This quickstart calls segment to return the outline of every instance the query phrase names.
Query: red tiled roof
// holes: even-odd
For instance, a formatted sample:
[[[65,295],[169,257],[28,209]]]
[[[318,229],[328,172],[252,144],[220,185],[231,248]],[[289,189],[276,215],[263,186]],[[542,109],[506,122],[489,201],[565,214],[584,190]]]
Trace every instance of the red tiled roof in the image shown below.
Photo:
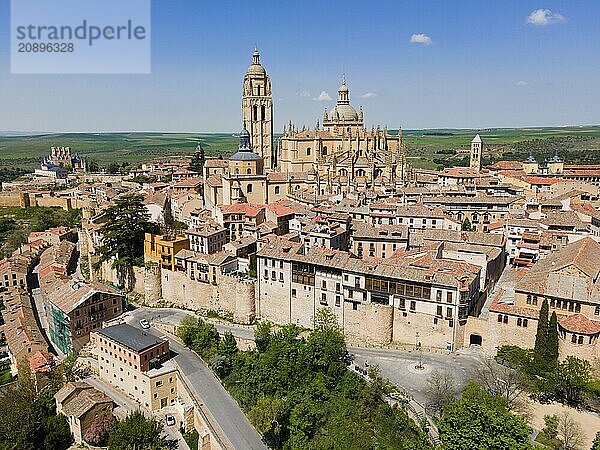
[[[522,168],[522,163],[519,161],[508,161],[502,160],[504,161],[499,161],[490,166],[490,169],[495,170],[521,170]]]
[[[585,316],[581,314],[577,313],[569,316],[559,322],[560,326],[566,330],[575,333],[590,335],[600,333],[600,326],[596,323],[592,321]]]
[[[524,181],[532,185],[552,185],[557,183],[561,180],[554,178],[538,177],[534,176],[524,177]]]

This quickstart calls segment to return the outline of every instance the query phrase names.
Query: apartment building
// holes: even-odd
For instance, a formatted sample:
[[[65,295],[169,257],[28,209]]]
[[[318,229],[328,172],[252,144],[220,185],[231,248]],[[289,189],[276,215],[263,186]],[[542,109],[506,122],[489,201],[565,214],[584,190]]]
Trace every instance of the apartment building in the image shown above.
[[[409,230],[408,225],[380,225],[376,227],[367,223],[357,222],[352,222],[352,233],[350,239],[350,250],[359,257],[367,256],[371,257],[382,258],[390,257],[397,251],[402,251],[406,250],[408,243]]]
[[[228,241],[228,231],[223,227],[214,223],[206,223],[195,228],[186,230],[184,233],[189,242],[189,249],[193,251],[208,254],[220,252]]]
[[[445,259],[437,246],[396,255],[383,261],[370,258],[361,259],[349,253],[314,246],[306,250],[302,244],[279,239],[271,239],[257,254],[257,270],[259,281],[259,293],[257,304],[260,317],[279,323],[292,323],[309,328],[313,326],[314,315],[319,308],[328,308],[335,314],[342,329],[351,342],[363,342],[382,345],[391,342],[414,343],[416,332],[420,333],[425,345],[442,348],[461,346],[463,341],[462,328],[468,315],[477,308],[479,297],[480,267],[472,264]]]
[[[100,378],[127,394],[147,410],[154,411],[176,403],[178,389],[177,370],[169,360],[170,356],[169,344],[168,340],[159,339],[139,329],[127,324],[118,324],[96,331],[94,338],[97,347]]]
[[[183,236],[162,236],[149,233],[145,233],[144,248],[144,256],[146,260],[149,260],[159,262],[162,268],[174,270],[175,266],[175,261],[174,257],[180,250],[189,249],[189,242],[187,238]]]
[[[95,281],[88,282],[76,279],[69,279],[57,285],[54,290],[48,293],[46,297],[49,332],[49,336],[53,344],[65,354],[68,355],[75,351],[79,351],[90,340],[90,333],[101,328],[102,323],[120,315],[123,311],[125,296],[111,287]]]

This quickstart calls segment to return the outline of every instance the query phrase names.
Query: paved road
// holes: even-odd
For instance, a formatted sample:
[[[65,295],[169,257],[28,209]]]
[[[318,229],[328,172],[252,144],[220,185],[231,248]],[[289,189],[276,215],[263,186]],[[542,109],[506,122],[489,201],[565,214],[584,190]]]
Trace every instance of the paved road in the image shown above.
[[[185,375],[190,384],[204,404],[214,417],[218,425],[223,431],[235,449],[244,450],[267,449],[259,434],[252,426],[233,398],[228,393],[205,363],[195,354],[190,350],[170,339],[170,348],[176,353],[175,360]],[[169,320],[179,320],[188,313],[180,310],[140,308],[126,314],[126,322],[139,328],[139,319],[144,318],[150,319],[154,316],[161,314],[161,320],[168,316]],[[151,330],[152,334],[160,336],[160,332],[156,330]]]
[[[441,354],[424,352],[420,355],[416,352],[410,352],[403,350],[377,349],[370,348],[349,348],[349,352],[355,356],[354,362],[363,368],[366,359],[370,366],[378,365],[382,376],[389,379],[391,383],[403,388],[419,402],[424,405],[427,400],[425,395],[427,379],[434,370],[451,372],[458,387],[461,388],[470,380],[472,371],[480,362],[480,358],[474,354]],[[416,367],[419,362],[421,358],[424,369],[419,371]]]

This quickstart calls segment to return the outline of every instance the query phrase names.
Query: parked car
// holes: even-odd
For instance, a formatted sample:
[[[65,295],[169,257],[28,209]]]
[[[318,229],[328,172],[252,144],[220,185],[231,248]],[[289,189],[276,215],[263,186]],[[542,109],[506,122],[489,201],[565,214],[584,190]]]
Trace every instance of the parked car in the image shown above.
[[[172,426],[176,424],[176,421],[173,415],[171,414],[166,414],[165,418],[165,422],[167,426]]]
[[[150,328],[150,324],[148,320],[146,319],[141,319],[139,322],[141,327],[144,329],[148,329]]]

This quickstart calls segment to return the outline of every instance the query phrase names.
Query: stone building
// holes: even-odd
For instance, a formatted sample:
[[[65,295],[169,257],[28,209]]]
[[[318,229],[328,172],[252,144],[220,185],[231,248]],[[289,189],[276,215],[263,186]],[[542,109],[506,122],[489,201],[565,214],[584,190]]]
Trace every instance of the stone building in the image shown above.
[[[258,296],[257,300],[258,316],[281,324],[290,323],[311,328],[317,309],[328,308],[335,314],[342,329],[350,342],[384,346],[393,341],[406,344],[414,343],[417,334],[426,346],[455,349],[464,344],[464,327],[468,315],[477,309],[479,299],[480,267],[464,262],[453,261],[442,257],[440,246],[400,254],[385,260],[370,258],[361,259],[349,253],[315,246],[305,251],[303,244],[280,239],[271,239],[257,254]]]
[[[244,128],[249,131],[250,140],[252,144],[251,150],[263,159],[267,168],[272,168],[275,158],[272,152],[273,146],[273,108],[271,86],[270,78],[263,67],[260,62],[260,54],[256,48],[253,53],[253,60],[244,77],[243,83],[242,102],[242,121]]]
[[[315,171],[320,194],[327,192],[346,192],[361,184],[372,187],[376,184],[393,186],[397,182],[403,184],[407,177],[407,167],[405,157],[405,149],[401,131],[392,135],[387,129],[378,127],[370,130],[365,129],[362,107],[359,112],[350,104],[349,91],[344,77],[338,91],[338,100],[332,110],[324,113],[322,126],[317,123],[316,129],[297,128],[291,123],[285,128],[280,143],[277,168],[284,173]]]
[[[481,162],[482,154],[484,150],[484,143],[479,134],[477,134],[471,142],[470,151],[470,167],[480,172],[481,166]]]
[[[600,245],[591,238],[585,238],[549,255],[532,266],[528,272],[514,283],[514,289],[501,289],[491,304],[488,331],[483,337],[483,346],[492,353],[497,346],[506,345],[518,345],[525,348],[534,348],[539,312],[544,299],[548,301],[550,314],[556,312],[558,320],[559,342],[559,353],[561,359],[571,355],[590,360],[600,359],[600,345],[598,341],[600,334],[600,263],[597,256],[600,251]]]
[[[126,324],[118,324],[96,331],[94,338],[97,346],[99,375],[101,379],[127,394],[147,410],[154,411],[176,403],[178,392],[178,376],[177,371],[170,361],[169,341],[157,338],[139,329]]]

